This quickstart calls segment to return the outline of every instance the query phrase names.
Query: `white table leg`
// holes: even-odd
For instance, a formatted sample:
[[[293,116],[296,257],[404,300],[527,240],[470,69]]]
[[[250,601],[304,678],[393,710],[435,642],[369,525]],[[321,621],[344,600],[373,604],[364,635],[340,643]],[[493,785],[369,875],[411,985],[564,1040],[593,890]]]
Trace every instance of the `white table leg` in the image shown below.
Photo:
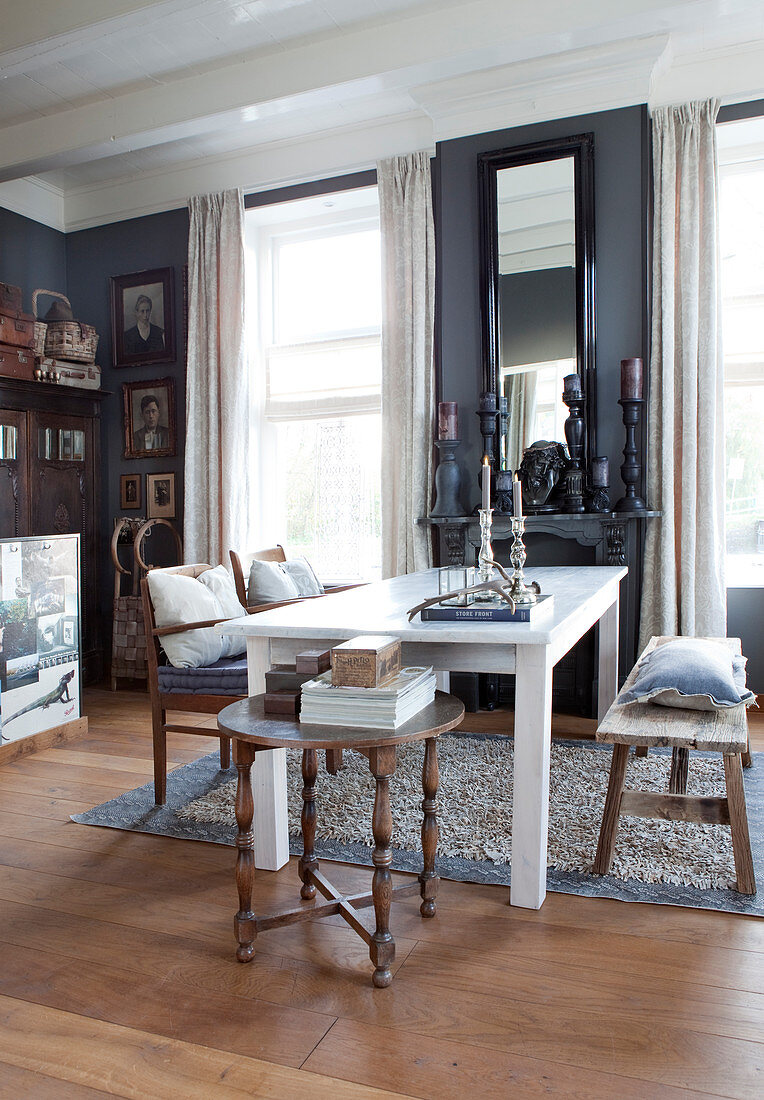
[[[436,681],[436,686],[438,690],[448,693],[450,690],[450,671],[435,671]]]
[[[616,696],[618,689],[619,610],[619,596],[617,591],[614,603],[606,610],[599,621],[598,653],[598,723],[601,723],[606,713]]]
[[[516,692],[514,730],[514,779],[510,900],[511,905],[532,909],[540,909],[546,894],[549,783],[551,732],[552,665],[549,651],[546,646],[517,645],[516,650]]]
[[[277,870],[288,862],[289,856],[286,785],[286,749],[257,751],[252,771],[252,780],[254,807],[255,866],[260,869]],[[262,693],[265,688],[265,673],[270,666],[270,642],[267,638],[247,637],[248,687],[250,696]]]

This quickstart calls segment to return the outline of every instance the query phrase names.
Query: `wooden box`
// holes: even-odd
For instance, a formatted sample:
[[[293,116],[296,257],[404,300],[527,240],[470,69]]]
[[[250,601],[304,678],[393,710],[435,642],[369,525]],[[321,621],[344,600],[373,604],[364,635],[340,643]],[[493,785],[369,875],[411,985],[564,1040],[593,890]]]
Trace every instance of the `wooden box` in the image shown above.
[[[265,714],[287,714],[294,715],[299,713],[301,694],[299,690],[295,691],[291,691],[286,689],[279,689],[272,692],[265,692],[263,708]]]
[[[298,673],[306,673],[314,676],[326,671],[330,668],[330,651],[326,650],[312,649],[296,654],[295,661],[295,671]]]
[[[34,345],[34,317],[18,312],[5,311],[0,308],[0,344],[32,349]]]
[[[379,686],[394,677],[401,670],[401,644],[399,639],[389,636],[368,635],[355,637],[331,649],[332,683],[337,686],[347,686],[373,688]]]
[[[11,346],[0,344],[0,375],[7,377],[18,378],[29,380],[34,380],[34,372],[35,366],[34,357],[31,351]]]

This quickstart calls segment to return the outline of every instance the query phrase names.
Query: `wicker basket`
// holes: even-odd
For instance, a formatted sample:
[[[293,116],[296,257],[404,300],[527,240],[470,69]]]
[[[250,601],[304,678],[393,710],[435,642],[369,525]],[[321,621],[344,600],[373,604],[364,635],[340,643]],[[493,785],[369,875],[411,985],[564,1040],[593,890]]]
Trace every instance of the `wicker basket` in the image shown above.
[[[117,677],[132,679],[147,679],[147,645],[144,628],[142,600],[140,596],[116,596],[113,603],[113,621],[111,675],[113,680]]]
[[[36,356],[90,364],[94,364],[99,337],[94,327],[75,320],[60,320],[44,321],[36,320],[34,328],[34,351]],[[39,295],[43,294],[62,300],[71,311],[71,304],[64,294],[38,288],[33,294],[33,313],[36,319],[38,312],[37,304]]]

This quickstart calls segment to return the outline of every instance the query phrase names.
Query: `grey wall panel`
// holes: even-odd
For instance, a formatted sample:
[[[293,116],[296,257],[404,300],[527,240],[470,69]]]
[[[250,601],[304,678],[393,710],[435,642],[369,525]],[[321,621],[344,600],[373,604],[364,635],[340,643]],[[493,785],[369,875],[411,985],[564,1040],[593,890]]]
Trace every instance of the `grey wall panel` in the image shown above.
[[[32,313],[32,294],[35,289],[42,288],[66,293],[66,238],[63,233],[0,207],[0,280],[21,287],[23,292],[23,310],[28,313]]]

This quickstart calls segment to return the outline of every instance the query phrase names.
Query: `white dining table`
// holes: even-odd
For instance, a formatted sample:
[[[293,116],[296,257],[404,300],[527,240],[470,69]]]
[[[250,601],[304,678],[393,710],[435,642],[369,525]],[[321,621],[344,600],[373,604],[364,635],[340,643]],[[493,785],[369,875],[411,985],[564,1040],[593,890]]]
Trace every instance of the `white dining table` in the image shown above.
[[[403,665],[432,665],[440,675],[455,671],[514,674],[516,679],[514,729],[512,841],[510,903],[516,906],[538,910],[545,898],[546,884],[553,667],[592,626],[598,623],[598,715],[601,720],[618,691],[619,584],[628,571],[624,567],[572,566],[528,569],[528,578],[539,582],[543,593],[554,595],[551,604],[529,623],[475,622],[422,622],[419,614],[409,623],[407,610],[438,592],[438,569],[432,569],[228,621],[216,627],[221,633],[246,637],[249,695],[263,693],[265,672],[274,664],[292,664],[298,651],[319,648],[362,634],[389,635],[401,638]],[[255,865],[275,871],[289,860],[286,797],[286,760],[284,748],[258,752],[252,774],[255,809]]]

